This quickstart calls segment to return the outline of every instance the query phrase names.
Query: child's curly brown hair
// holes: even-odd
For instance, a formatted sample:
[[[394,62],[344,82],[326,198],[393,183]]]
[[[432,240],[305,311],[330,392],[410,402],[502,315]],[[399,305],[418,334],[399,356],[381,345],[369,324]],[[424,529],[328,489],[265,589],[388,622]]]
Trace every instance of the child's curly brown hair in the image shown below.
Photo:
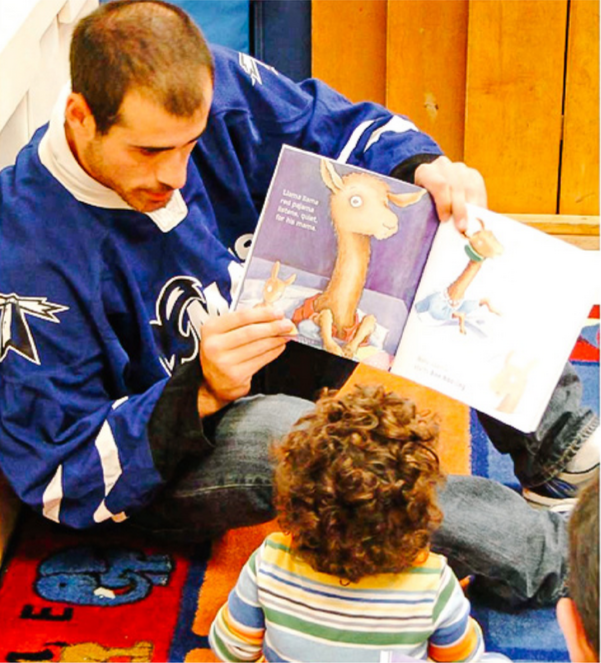
[[[436,503],[436,486],[442,479],[438,457],[433,448],[437,439],[438,427],[434,416],[427,412],[419,414],[413,402],[381,387],[358,385],[349,393],[342,396],[327,391],[317,402],[315,411],[301,418],[293,430],[273,450],[276,459],[275,480],[275,500],[280,528],[291,535],[293,550],[315,569],[354,583],[366,575],[400,571],[410,566],[429,545],[431,535],[441,522],[442,514]]]

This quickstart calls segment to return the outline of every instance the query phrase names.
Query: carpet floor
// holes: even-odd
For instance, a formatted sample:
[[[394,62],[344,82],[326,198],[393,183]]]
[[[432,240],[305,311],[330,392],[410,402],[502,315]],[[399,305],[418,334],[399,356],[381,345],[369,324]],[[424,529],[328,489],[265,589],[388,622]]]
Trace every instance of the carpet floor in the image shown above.
[[[2,576],[0,588],[0,661],[177,661],[196,662],[217,660],[208,647],[207,635],[211,621],[236,580],[242,564],[275,525],[271,523],[232,531],[211,545],[189,547],[172,545],[115,534],[69,532],[31,514],[21,519]],[[435,392],[359,365],[349,382],[381,381],[414,399],[421,406],[440,412],[441,420],[440,456],[446,473],[485,475],[518,489],[509,461],[490,446],[472,410]],[[531,609],[508,613],[473,603],[474,613],[484,629],[488,650],[503,652],[515,661],[569,661],[553,609]],[[599,412],[599,307],[594,308],[571,357],[583,381],[585,402]]]

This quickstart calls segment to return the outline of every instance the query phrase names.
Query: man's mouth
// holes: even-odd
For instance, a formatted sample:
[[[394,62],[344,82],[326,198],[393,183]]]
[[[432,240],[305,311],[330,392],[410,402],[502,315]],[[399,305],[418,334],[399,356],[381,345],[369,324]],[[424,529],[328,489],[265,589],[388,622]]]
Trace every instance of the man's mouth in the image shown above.
[[[149,191],[145,192],[146,197],[155,202],[163,202],[169,200],[173,193],[173,189],[165,192],[155,192]]]

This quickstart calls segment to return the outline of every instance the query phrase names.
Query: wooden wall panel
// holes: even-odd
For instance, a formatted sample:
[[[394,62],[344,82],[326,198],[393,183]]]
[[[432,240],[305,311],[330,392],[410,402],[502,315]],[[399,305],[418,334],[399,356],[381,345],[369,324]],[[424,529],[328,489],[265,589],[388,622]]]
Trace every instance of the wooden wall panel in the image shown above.
[[[599,143],[600,139],[599,122],[599,55],[599,0],[571,0],[567,60],[563,148],[560,188],[560,202],[559,213],[564,214],[576,214],[599,215]]]
[[[470,0],[468,38],[465,147],[465,161],[482,172],[487,183],[490,207],[496,211],[508,213],[555,213],[557,206],[567,9],[568,0]]]
[[[435,138],[449,157],[454,160],[463,160],[468,10],[468,0],[447,0],[438,2],[406,2],[392,1],[388,3],[386,100],[389,109],[409,116],[421,129]]]
[[[386,0],[312,0],[312,75],[326,82],[355,102],[367,100],[385,104],[386,30]]]

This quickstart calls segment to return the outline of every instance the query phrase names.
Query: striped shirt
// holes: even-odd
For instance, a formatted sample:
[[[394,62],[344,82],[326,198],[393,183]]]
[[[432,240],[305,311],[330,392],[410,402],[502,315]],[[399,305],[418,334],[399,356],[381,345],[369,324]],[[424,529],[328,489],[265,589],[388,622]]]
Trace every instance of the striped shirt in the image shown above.
[[[276,533],[270,535],[248,560],[227,602],[219,611],[211,627],[210,644],[216,654],[224,661],[250,661],[262,659],[269,661],[316,661],[375,662],[401,660],[405,657],[426,660],[461,662],[479,660],[484,650],[481,628],[470,616],[470,604],[444,557],[430,552],[425,561],[401,572],[368,576],[355,583],[343,584],[337,577],[316,571],[290,552],[290,536]]]

